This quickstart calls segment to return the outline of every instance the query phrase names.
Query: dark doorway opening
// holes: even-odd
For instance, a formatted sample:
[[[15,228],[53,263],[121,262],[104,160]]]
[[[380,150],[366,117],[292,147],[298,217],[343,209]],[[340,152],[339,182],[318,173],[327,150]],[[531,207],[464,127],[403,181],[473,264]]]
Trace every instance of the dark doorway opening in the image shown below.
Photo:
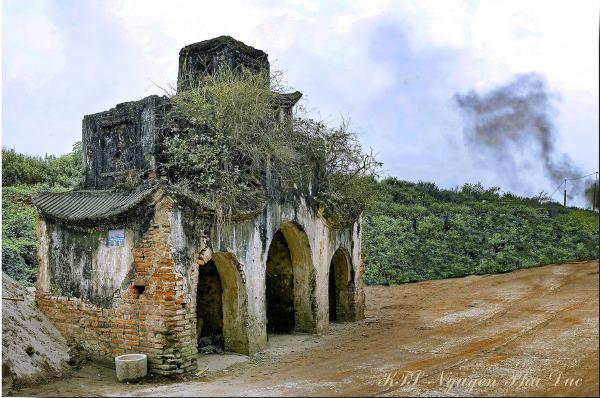
[[[335,268],[333,262],[332,262],[330,267],[329,276],[328,288],[329,294],[328,293],[329,299],[329,319],[331,323],[337,321],[337,312],[336,308],[337,304],[337,297],[339,293],[336,288],[336,281]]]
[[[351,269],[350,261],[346,252],[342,249],[338,249],[333,255],[329,271],[328,289],[329,311],[329,322],[343,322],[353,320],[353,307],[352,303],[354,292],[353,283],[354,275]]]
[[[287,242],[282,232],[278,231],[273,238],[268,253],[266,268],[266,299],[267,331],[271,333],[289,333],[293,331],[295,327],[294,292],[294,278],[291,257]]]
[[[198,347],[201,352],[207,353],[211,351],[211,347],[217,347],[222,350],[224,346],[223,331],[223,305],[222,300],[223,294],[223,290],[220,277],[216,265],[212,259],[204,265],[199,267],[198,287],[197,296],[197,325]]]

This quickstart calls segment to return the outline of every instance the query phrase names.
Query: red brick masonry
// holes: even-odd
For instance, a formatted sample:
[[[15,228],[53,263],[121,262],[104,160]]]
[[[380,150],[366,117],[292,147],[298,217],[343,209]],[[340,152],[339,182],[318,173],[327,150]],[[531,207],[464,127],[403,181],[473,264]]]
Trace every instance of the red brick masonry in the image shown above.
[[[134,283],[121,293],[121,297],[115,297],[112,308],[103,308],[78,298],[47,295],[41,288],[37,288],[37,302],[39,307],[53,322],[65,337],[80,344],[95,357],[109,359],[125,353],[144,353],[148,355],[149,372],[167,375],[180,374],[197,369],[196,322],[196,303],[186,291],[186,278],[175,271],[175,264],[169,244],[169,236],[171,232],[170,217],[173,207],[172,199],[165,198],[156,205],[156,211],[152,224],[139,245],[135,246],[133,251],[136,274]],[[193,267],[191,278],[197,278],[197,267]]]

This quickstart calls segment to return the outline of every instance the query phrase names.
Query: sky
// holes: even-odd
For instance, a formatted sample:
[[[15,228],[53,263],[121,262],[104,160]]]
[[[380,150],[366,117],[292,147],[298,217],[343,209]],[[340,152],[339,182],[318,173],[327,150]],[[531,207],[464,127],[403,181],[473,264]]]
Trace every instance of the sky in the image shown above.
[[[544,77],[553,95],[553,118],[556,129],[556,156],[568,156],[577,168],[586,173],[598,170],[599,154],[598,29],[599,11],[597,1],[459,1],[389,1],[369,0],[341,1],[283,0],[271,1],[31,0],[2,0],[2,146],[31,154],[62,154],[68,152],[74,142],[80,140],[82,115],[105,111],[119,103],[163,93],[162,88],[176,82],[178,50],[188,44],[226,34],[268,53],[272,69],[283,71],[288,88],[303,92],[302,104],[309,116],[320,117],[333,125],[348,119],[366,149],[372,148],[384,164],[381,175],[416,181],[431,181],[448,188],[477,181],[524,195],[553,191],[557,184],[546,176],[533,151],[527,154],[530,166],[512,174],[486,158],[465,139],[464,123],[453,96],[474,90],[483,93],[508,82],[517,74],[534,72]]]

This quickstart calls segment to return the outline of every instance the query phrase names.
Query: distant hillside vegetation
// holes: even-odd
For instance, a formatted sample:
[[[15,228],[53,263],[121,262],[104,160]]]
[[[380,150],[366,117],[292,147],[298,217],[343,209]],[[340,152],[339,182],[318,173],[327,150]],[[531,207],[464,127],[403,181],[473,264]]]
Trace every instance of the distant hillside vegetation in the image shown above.
[[[502,272],[544,264],[598,258],[598,214],[578,208],[567,208],[543,198],[523,198],[510,194],[499,194],[499,188],[486,189],[479,184],[466,184],[455,190],[440,189],[435,184],[426,182],[415,183],[389,178],[377,183],[377,192],[363,217],[363,248],[366,266],[365,281],[369,284],[397,283],[478,274]]]

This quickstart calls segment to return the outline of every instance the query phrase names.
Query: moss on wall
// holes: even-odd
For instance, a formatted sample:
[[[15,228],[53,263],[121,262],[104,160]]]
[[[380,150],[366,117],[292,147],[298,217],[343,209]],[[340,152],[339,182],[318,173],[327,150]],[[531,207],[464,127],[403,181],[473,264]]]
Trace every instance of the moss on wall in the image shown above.
[[[104,308],[108,308],[112,306],[115,295],[120,295],[120,291],[128,286],[135,277],[135,273],[132,254],[132,248],[148,228],[148,222],[147,216],[130,222],[126,225],[113,226],[106,229],[92,229],[85,231],[71,229],[67,226],[50,221],[46,223],[48,242],[45,255],[49,270],[51,294],[89,300],[92,303]],[[124,245],[119,247],[109,247],[107,243],[108,229],[125,228],[126,239]]]

